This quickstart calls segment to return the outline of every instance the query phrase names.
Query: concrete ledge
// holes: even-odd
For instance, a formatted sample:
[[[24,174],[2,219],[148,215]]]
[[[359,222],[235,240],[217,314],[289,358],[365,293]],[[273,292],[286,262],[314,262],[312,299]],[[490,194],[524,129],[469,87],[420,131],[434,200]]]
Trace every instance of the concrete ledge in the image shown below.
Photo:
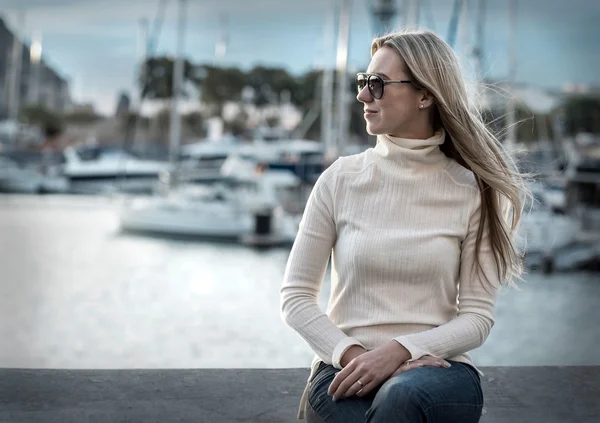
[[[309,373],[307,369],[280,369],[114,370],[40,370],[0,369],[0,422],[38,423],[129,422],[202,422],[213,423],[252,422],[279,423],[296,422],[297,404]],[[583,367],[484,367],[484,391],[486,399],[486,413],[482,418],[481,423],[600,423],[600,366]]]

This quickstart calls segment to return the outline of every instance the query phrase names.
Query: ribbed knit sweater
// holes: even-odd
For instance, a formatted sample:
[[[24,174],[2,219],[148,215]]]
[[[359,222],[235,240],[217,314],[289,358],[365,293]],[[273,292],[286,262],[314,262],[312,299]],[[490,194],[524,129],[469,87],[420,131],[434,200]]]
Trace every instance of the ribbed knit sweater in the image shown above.
[[[474,265],[476,236],[480,220],[480,195],[473,173],[446,156],[439,148],[446,135],[441,130],[430,139],[418,140],[379,136],[377,145],[360,154],[339,158],[322,173],[312,190],[287,265],[281,290],[281,307],[284,321],[300,334],[316,354],[313,366],[321,361],[341,369],[340,358],[351,345],[361,345],[368,351],[394,339],[410,351],[412,361],[426,354],[472,364],[467,352],[482,345],[494,324],[493,311],[499,282],[486,230],[479,255],[487,281]],[[318,307],[317,299],[330,256],[332,260],[331,291],[326,314]]]

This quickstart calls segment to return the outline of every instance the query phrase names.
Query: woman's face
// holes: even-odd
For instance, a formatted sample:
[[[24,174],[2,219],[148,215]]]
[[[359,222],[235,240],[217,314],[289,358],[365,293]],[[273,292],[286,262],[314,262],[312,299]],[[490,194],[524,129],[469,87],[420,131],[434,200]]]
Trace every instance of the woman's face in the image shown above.
[[[384,85],[383,96],[379,99],[375,99],[366,86],[357,94],[357,99],[364,104],[366,127],[368,133],[372,135],[387,134],[398,137],[411,138],[421,138],[423,115],[427,106],[424,102],[423,91],[416,89],[413,84],[403,83],[390,83]],[[371,60],[367,73],[379,75],[383,80],[411,80],[405,62],[395,51],[388,47],[383,47],[376,51]]]

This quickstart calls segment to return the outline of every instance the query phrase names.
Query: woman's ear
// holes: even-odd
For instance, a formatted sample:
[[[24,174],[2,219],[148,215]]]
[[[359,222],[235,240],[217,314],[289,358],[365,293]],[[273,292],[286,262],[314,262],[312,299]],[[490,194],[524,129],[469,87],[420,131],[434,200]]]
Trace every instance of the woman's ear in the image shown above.
[[[419,100],[419,108],[421,109],[425,109],[431,107],[434,103],[434,99],[432,95],[427,91],[426,90],[422,90],[422,92],[421,96]]]

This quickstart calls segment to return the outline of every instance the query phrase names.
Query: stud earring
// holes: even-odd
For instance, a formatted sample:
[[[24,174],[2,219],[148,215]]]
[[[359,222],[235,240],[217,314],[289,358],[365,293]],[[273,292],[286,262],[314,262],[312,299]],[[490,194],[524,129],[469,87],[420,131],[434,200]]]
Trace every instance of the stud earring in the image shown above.
[[[424,106],[422,104],[418,107],[421,109],[423,109]]]

